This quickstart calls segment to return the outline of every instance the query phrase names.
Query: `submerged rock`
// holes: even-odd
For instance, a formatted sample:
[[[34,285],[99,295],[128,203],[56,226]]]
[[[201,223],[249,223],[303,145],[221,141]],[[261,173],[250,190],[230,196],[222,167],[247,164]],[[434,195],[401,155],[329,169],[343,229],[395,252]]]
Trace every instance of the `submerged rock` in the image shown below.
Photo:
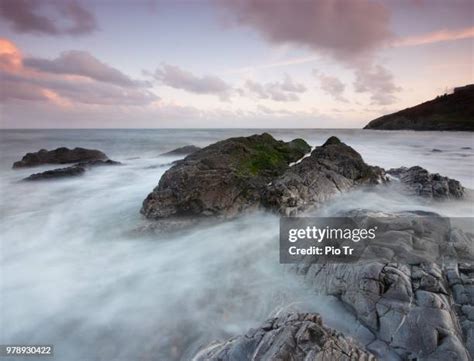
[[[81,162],[69,167],[55,169],[33,174],[23,179],[27,181],[46,180],[62,178],[79,176],[84,174],[87,169],[92,167],[114,165],[119,165],[122,163],[108,159],[106,160],[95,160],[88,162]]]
[[[323,325],[319,315],[307,313],[292,313],[268,320],[258,328],[249,330],[245,335],[236,337],[224,342],[212,344],[202,350],[194,357],[192,361],[271,361],[275,360],[312,361],[320,360],[335,361],[375,361],[375,357],[353,341],[334,331],[327,328]]]
[[[188,145],[181,147],[165,153],[164,153],[160,155],[166,156],[183,155],[188,155],[193,153],[201,149],[202,148],[192,145]]]
[[[436,174],[429,173],[426,169],[418,166],[408,168],[404,167],[388,170],[387,173],[398,178],[407,188],[411,192],[417,195],[425,197],[438,199],[455,198],[462,198],[464,194],[464,189],[459,181]]]
[[[296,139],[290,142],[277,141],[270,135],[265,133],[248,137],[232,138],[215,143],[200,150],[188,156],[183,160],[178,162],[165,173],[160,180],[158,186],[148,196],[144,201],[141,211],[147,218],[155,219],[179,216],[221,216],[226,217],[235,215],[243,211],[257,208],[260,203],[262,191],[270,181],[283,173],[289,168],[289,164],[303,157],[310,149],[309,145],[302,139]]]
[[[23,157],[21,161],[18,161],[13,164],[13,168],[30,167],[47,164],[64,164],[82,162],[86,161],[107,160],[108,158],[104,153],[98,150],[81,148],[78,147],[71,149],[64,147],[49,151],[44,149],[34,153],[28,153]]]
[[[69,167],[61,168],[33,174],[23,179],[29,181],[45,180],[63,178],[74,177],[82,175],[85,173],[85,167],[80,167],[73,166]]]

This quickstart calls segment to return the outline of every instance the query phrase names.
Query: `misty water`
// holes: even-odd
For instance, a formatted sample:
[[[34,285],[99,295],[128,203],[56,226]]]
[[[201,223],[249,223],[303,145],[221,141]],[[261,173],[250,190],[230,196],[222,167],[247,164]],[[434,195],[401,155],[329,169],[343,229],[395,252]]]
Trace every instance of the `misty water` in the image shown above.
[[[316,295],[315,291],[306,289],[299,277],[278,262],[278,216],[261,213],[164,237],[138,232],[145,222],[139,211],[143,200],[176,158],[160,156],[163,152],[188,144],[203,146],[228,137],[263,132],[255,130],[3,130],[1,140],[0,313],[0,344],[54,344],[56,360],[187,360],[201,347],[216,339],[223,339],[245,332],[270,317],[289,309],[320,312],[326,324],[363,340],[363,331],[334,299]],[[467,188],[474,189],[474,138],[471,133],[390,131],[326,130],[266,130],[278,139],[289,140],[300,136],[313,146],[321,145],[330,135],[335,135],[361,153],[366,162],[386,168],[417,165],[459,180]],[[14,170],[10,166],[27,152],[56,148],[62,146],[101,149],[112,159],[122,162],[122,166],[94,168],[79,178],[42,182],[21,182],[29,174],[57,167],[53,166]],[[371,190],[358,190],[340,196],[316,213],[327,215],[350,209],[361,208],[384,211],[423,210],[434,211],[447,216],[474,216],[474,208],[471,193],[465,201],[435,203],[401,194],[390,188],[381,187]]]

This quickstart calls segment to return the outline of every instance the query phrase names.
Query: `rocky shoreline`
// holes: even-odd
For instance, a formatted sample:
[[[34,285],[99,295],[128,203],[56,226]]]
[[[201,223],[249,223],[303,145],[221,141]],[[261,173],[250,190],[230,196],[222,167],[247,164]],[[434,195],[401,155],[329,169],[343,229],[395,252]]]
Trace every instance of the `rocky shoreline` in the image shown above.
[[[343,336],[331,337],[320,321],[325,316],[290,314],[268,321],[259,328],[227,341],[214,343],[202,349],[194,360],[361,360],[471,360],[474,354],[474,264],[452,263],[448,265],[438,264],[429,259],[418,259],[415,263],[401,260],[391,261],[359,262],[354,264],[302,264],[298,271],[315,292],[337,297],[364,327],[369,339],[363,345],[346,340]],[[356,151],[335,137],[331,137],[308,156],[309,146],[299,140],[287,143],[278,142],[267,134],[245,138],[233,138],[219,142],[194,153],[170,168],[163,176],[158,185],[145,200],[141,212],[148,218],[162,225],[191,217],[200,218],[226,218],[261,208],[284,215],[296,215],[326,202],[336,195],[361,186],[367,187],[397,182],[405,193],[434,200],[461,199],[466,191],[457,180],[430,173],[421,167],[403,168],[387,170],[366,164]],[[428,233],[419,237],[415,243],[411,240],[421,226],[404,224],[400,215],[391,215],[395,220],[388,229],[396,234],[394,247],[413,247],[436,247],[445,252],[450,246],[462,255],[473,245],[473,235],[454,233],[459,237],[453,245],[446,237],[433,238],[430,234],[439,228],[438,223],[424,224]],[[281,151],[288,155],[284,160],[287,164],[258,161],[259,167],[242,168],[251,159],[262,156],[254,149],[264,143],[266,152]],[[298,142],[297,152],[289,152],[292,143]]]
[[[396,249],[402,249],[407,256],[437,249],[443,254],[455,256],[447,261],[439,262],[423,256],[394,259],[383,257],[346,264],[326,264],[300,263],[293,270],[315,294],[329,295],[337,299],[360,324],[360,332],[351,338],[324,325],[325,314],[289,312],[280,314],[242,335],[202,346],[192,359],[196,361],[285,360],[401,360],[456,360],[471,361],[474,357],[474,234],[461,232],[438,214],[412,213],[419,221],[405,222],[406,213],[377,214],[390,220],[383,230],[394,242],[378,247],[379,254],[390,255]],[[183,159],[176,161],[163,175],[156,186],[143,202],[141,212],[152,229],[164,232],[230,219],[259,210],[267,211],[284,216],[301,215],[328,202],[339,195],[363,187],[384,187],[390,184],[400,187],[400,191],[414,197],[423,197],[428,203],[462,199],[467,192],[457,180],[431,173],[421,167],[401,168],[386,170],[366,163],[358,152],[335,137],[330,137],[321,145],[313,148],[301,138],[286,142],[274,139],[270,134],[264,134],[226,139],[200,149],[185,147],[164,154],[176,156],[186,155]],[[89,167],[119,164],[97,150],[59,148],[55,150],[27,154],[14,168],[51,164],[72,164],[68,166],[31,175],[27,180],[53,179],[83,174]],[[370,212],[359,209],[345,215],[361,218],[370,217]]]

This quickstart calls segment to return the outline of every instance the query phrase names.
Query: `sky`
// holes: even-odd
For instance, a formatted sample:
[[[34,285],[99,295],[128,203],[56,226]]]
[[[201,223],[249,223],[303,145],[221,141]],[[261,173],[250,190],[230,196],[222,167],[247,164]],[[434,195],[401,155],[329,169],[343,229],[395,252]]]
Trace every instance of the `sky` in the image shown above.
[[[474,0],[190,0],[186,1],[64,0],[0,0],[0,128],[359,128],[379,116],[409,107],[451,91],[454,87],[474,83]]]

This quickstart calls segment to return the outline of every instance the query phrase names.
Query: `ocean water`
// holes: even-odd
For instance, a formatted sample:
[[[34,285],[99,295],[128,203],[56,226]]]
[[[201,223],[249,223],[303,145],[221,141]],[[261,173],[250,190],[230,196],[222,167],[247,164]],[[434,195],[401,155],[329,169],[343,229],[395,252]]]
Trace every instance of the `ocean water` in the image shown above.
[[[202,146],[233,136],[248,135],[265,131],[244,129],[240,130],[2,130],[0,141],[0,261],[0,344],[54,344],[56,360],[187,360],[201,347],[214,340],[223,339],[245,332],[269,317],[289,309],[320,312],[328,325],[364,341],[364,331],[334,299],[315,295],[304,287],[297,276],[278,263],[278,216],[262,213],[161,238],[137,231],[145,222],[139,212],[143,200],[176,158],[159,155],[180,146],[191,144]],[[304,138],[311,146],[321,145],[330,135],[335,135],[361,153],[366,162],[386,168],[418,165],[458,180],[469,189],[474,189],[474,137],[473,133],[348,130],[293,130],[266,130],[278,139]],[[61,146],[94,148],[102,150],[112,159],[122,162],[122,166],[97,168],[88,171],[83,177],[45,182],[21,182],[22,177],[54,166],[15,170],[10,167],[27,152],[56,148]],[[419,210],[435,211],[443,215],[470,217],[474,215],[474,204],[471,191],[465,201],[431,202],[415,197],[408,197],[391,190],[377,188],[373,190],[358,190],[340,196],[320,210],[319,214],[332,214],[342,210],[361,208],[383,211]]]

